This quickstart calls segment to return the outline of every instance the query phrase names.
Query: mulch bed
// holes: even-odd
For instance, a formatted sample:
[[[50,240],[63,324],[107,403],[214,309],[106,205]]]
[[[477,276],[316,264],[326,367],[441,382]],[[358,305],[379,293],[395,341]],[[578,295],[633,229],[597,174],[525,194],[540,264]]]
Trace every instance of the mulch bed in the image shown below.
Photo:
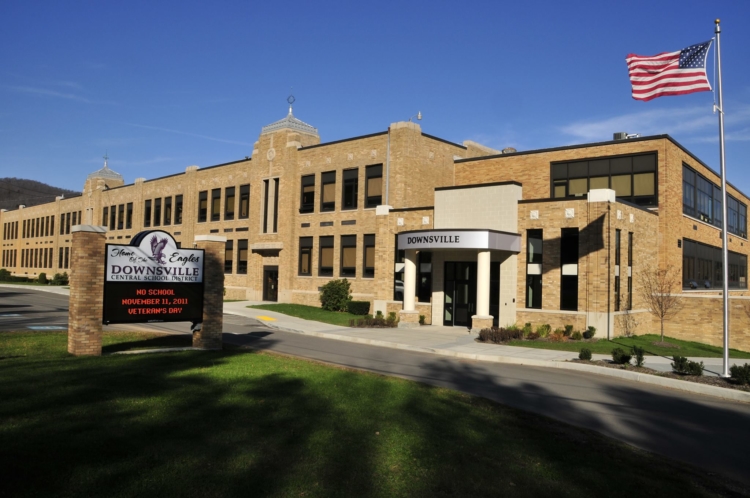
[[[683,375],[672,372],[662,372],[646,367],[639,367],[631,365],[620,365],[608,360],[583,360],[575,359],[574,362],[591,365],[609,368],[625,370],[638,373],[648,374],[686,381],[749,392],[750,392],[750,385],[741,385],[734,382],[730,379],[714,376],[697,376]]]

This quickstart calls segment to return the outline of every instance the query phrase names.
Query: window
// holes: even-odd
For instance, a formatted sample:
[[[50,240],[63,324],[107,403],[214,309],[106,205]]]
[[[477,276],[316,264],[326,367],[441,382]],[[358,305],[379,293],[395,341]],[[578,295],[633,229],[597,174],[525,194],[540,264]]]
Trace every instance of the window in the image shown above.
[[[280,181],[279,178],[274,178],[274,193],[273,216],[273,233],[276,233],[278,230],[278,213],[279,191],[279,185]]]
[[[242,239],[238,241],[238,255],[237,274],[247,274],[248,258],[248,239]]]
[[[721,189],[688,166],[683,163],[683,213],[720,228],[722,227],[722,200]],[[747,232],[746,206],[730,195],[727,195],[727,232],[746,238]]]
[[[250,188],[250,184],[240,186],[239,214],[238,217],[240,219],[247,219],[249,216],[249,208]]]
[[[543,231],[539,229],[527,230],[527,245],[526,296],[526,308],[541,309],[542,305],[542,266],[543,244]]]
[[[162,199],[157,197],[154,202],[153,225],[156,227],[161,225],[161,215]]]
[[[358,185],[358,168],[345,170],[343,172],[342,208],[344,210],[357,209]]]
[[[642,155],[607,158],[566,163],[556,163],[551,165],[551,198],[580,197],[585,195],[589,190],[607,188],[615,190],[617,197],[642,206],[657,206],[656,185],[656,154],[651,153]]]
[[[268,233],[268,212],[269,194],[270,180],[266,179],[267,180],[263,180],[264,185],[263,214],[263,233]]]
[[[101,224],[102,226],[106,226],[108,225],[109,215],[109,207],[104,207],[102,213],[102,220]]]
[[[627,284],[628,290],[627,305],[627,309],[630,310],[632,309],[632,277],[633,255],[633,233],[629,231],[628,236],[628,277]]]
[[[336,176],[336,172],[326,172],[321,174],[321,199],[320,212],[335,211],[335,198]]]
[[[198,222],[207,222],[207,206],[208,192],[206,191],[199,192],[198,215]]]
[[[417,291],[417,298],[418,302],[430,303],[432,295],[432,252],[426,251],[420,251],[418,254],[417,279],[418,286]]]
[[[65,234],[70,234],[71,226],[71,214],[73,213],[67,213],[66,216],[66,221]],[[107,221],[103,222],[106,223],[106,222]],[[66,267],[67,269],[67,264]]]
[[[132,227],[133,205],[133,203],[127,203],[126,225],[126,229],[131,229]]]
[[[310,213],[314,211],[315,183],[315,175],[306,175],[301,178],[301,196],[299,212],[302,213]]]
[[[109,228],[110,230],[114,230],[116,226],[116,206],[114,205],[110,207],[110,213]]]
[[[117,228],[118,230],[122,230],[124,227],[124,223],[125,205],[121,203],[118,207]]]
[[[382,164],[380,165],[366,166],[366,177],[365,208],[371,208],[376,206],[382,204]]]
[[[375,236],[373,233],[368,235],[364,235],[364,252],[363,273],[363,277],[368,278],[374,278],[375,272]]]
[[[334,236],[321,236],[319,239],[319,265],[318,276],[333,276],[333,264]]]
[[[344,277],[349,276],[356,276],[356,235],[341,235],[341,251],[340,272],[340,276]]]
[[[683,289],[702,289],[723,288],[722,248],[699,243],[688,239],[683,239]],[[729,288],[747,289],[747,256],[729,251],[728,255],[729,263],[728,267],[729,273],[729,279],[728,284]]]
[[[164,214],[163,225],[167,226],[171,225],[172,215],[172,197],[165,197],[164,200]]]
[[[224,220],[234,220],[235,214],[235,202],[236,204],[235,195],[235,187],[227,187],[225,190],[225,207]]]
[[[313,237],[300,237],[299,244],[299,260],[298,275],[303,276],[311,276]]]
[[[225,253],[224,274],[231,274],[233,267],[233,240],[227,240],[225,244]]]
[[[620,277],[621,273],[620,260],[621,253],[620,249],[621,237],[621,230],[616,228],[615,235],[615,261],[616,271],[615,275],[614,296],[614,307],[615,311],[620,311]]]
[[[144,215],[144,227],[150,227],[151,225],[151,205],[152,201],[150,200],[146,200],[145,202]]]
[[[212,189],[211,198],[212,196],[211,207],[211,221],[220,221],[221,213],[221,188]]]
[[[182,224],[183,204],[183,196],[178,194],[175,198],[175,211],[174,222],[177,226],[177,224]]]
[[[579,233],[578,228],[563,228],[561,232],[561,242],[560,246],[561,252],[561,285],[560,310],[578,311],[578,273],[577,275]]]

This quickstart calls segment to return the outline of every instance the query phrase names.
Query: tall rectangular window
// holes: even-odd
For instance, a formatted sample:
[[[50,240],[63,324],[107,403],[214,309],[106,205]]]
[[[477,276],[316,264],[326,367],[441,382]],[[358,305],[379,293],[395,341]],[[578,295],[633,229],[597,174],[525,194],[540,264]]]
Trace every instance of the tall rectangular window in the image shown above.
[[[44,234],[45,236],[49,236],[50,235],[49,231],[50,225],[50,218],[51,217],[47,216],[45,218],[45,225]]]
[[[321,199],[320,212],[335,211],[335,198],[336,178],[336,174],[335,170],[330,172],[325,172],[321,174]]]
[[[172,219],[172,197],[164,197],[164,210],[163,225],[167,226],[171,225]]]
[[[315,182],[315,175],[306,175],[301,177],[301,192],[299,213],[309,213],[314,212]]]
[[[175,198],[175,210],[174,223],[177,225],[182,224],[183,206],[183,196],[178,194]]]
[[[263,180],[264,186],[263,211],[263,233],[268,233],[268,214],[269,202],[270,184],[270,180],[266,179],[267,180]]]
[[[342,210],[348,210],[357,209],[358,191],[358,168],[348,169],[343,171],[342,207]]]
[[[614,297],[614,307],[615,311],[620,311],[620,301],[621,297],[620,290],[620,278],[622,270],[620,265],[621,259],[621,253],[620,249],[621,243],[621,230],[616,228],[615,235],[615,274]]]
[[[225,253],[224,274],[231,274],[233,269],[233,254],[234,250],[233,245],[234,240],[227,240],[225,244]]]
[[[239,239],[238,242],[238,253],[237,274],[247,274],[248,260],[248,239]]]
[[[542,305],[542,266],[543,244],[543,230],[539,229],[527,230],[527,256],[526,281],[526,308],[541,309]]]
[[[342,235],[341,239],[340,272],[340,276],[345,277],[352,277],[356,276],[356,235]]]
[[[64,250],[64,268],[69,268],[69,263],[70,247],[65,247]]]
[[[382,164],[378,165],[366,166],[366,190],[365,194],[366,198],[365,203],[365,208],[371,208],[376,206],[382,204]]]
[[[109,215],[109,207],[104,207],[102,211],[102,220],[101,224],[102,226],[106,226],[108,225]]]
[[[198,222],[207,222],[208,196],[208,191],[199,191],[198,210]]]
[[[127,203],[126,222],[126,229],[131,229],[132,227],[133,207],[133,203]]]
[[[221,215],[221,188],[212,189],[211,195],[212,199],[211,204],[211,221],[220,221]]]
[[[560,257],[561,265],[561,287],[560,310],[578,311],[578,274],[579,232],[578,228],[563,228],[561,231]]]
[[[313,237],[300,237],[299,242],[299,254],[298,275],[303,276],[310,276],[312,273],[311,269],[312,261]]]
[[[65,234],[70,234],[71,228],[71,214],[74,214],[72,213],[67,213],[66,218],[66,223]],[[103,223],[106,224],[106,221]]]
[[[366,234],[364,237],[364,250],[363,273],[363,277],[368,278],[374,278],[375,274],[375,234]]]
[[[110,214],[109,227],[110,231],[114,230],[116,226],[116,207],[117,206],[113,205],[110,208]]]
[[[319,239],[319,263],[318,276],[333,276],[334,244],[334,236],[321,236]]]
[[[146,227],[150,227],[151,225],[152,209],[152,201],[150,200],[146,200],[144,204],[144,221],[143,226]]]
[[[249,216],[250,194],[250,184],[240,186],[239,210],[238,219],[247,219]]]
[[[58,258],[58,262],[57,267],[59,268],[63,268],[63,248],[61,247],[59,247]]]
[[[235,206],[236,202],[235,193],[235,187],[226,187],[225,190],[225,207],[224,220],[234,220],[235,214]]]
[[[278,218],[279,196],[279,191],[280,179],[275,177],[274,182],[274,192],[273,215],[273,233],[276,233],[278,230]]]
[[[632,309],[632,283],[633,249],[633,232],[628,232],[628,269],[627,290],[628,294],[627,301],[627,309],[630,310]]]
[[[125,206],[124,204],[119,204],[118,206],[117,227],[118,230],[122,230],[124,228]]]
[[[429,303],[432,296],[432,252],[423,250],[418,252],[417,275],[417,301],[420,302]]]

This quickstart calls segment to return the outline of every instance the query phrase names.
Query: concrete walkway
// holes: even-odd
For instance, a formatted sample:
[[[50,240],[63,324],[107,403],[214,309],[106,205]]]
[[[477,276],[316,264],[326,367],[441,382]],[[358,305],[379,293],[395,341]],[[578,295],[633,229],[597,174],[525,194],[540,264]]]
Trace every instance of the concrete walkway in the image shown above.
[[[399,328],[349,328],[307,320],[260,309],[246,308],[250,305],[275,303],[241,301],[224,303],[224,312],[261,320],[270,327],[281,330],[334,339],[393,348],[419,351],[479,360],[508,362],[509,359],[524,360],[537,360],[553,362],[564,362],[578,358],[578,353],[572,352],[481,343],[474,341],[475,337],[462,327],[426,326],[411,329]],[[643,365],[656,370],[667,372],[671,371],[672,357],[647,356]],[[693,361],[703,361],[705,368],[704,375],[719,375],[723,369],[723,358],[703,358],[689,357]],[[593,354],[592,360],[611,360],[611,355]],[[750,363],[748,359],[730,359],[730,365]]]

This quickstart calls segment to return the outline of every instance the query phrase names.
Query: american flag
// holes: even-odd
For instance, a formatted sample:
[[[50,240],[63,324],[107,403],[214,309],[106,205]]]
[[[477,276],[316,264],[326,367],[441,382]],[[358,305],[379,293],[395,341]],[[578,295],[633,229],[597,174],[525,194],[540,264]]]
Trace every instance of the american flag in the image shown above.
[[[626,59],[628,66],[630,79],[632,86],[632,97],[637,100],[649,101],[660,96],[679,95],[712,90],[706,74],[706,59],[712,40],[709,41],[691,46],[679,51],[658,54],[653,56],[641,56],[633,54],[629,54]]]

